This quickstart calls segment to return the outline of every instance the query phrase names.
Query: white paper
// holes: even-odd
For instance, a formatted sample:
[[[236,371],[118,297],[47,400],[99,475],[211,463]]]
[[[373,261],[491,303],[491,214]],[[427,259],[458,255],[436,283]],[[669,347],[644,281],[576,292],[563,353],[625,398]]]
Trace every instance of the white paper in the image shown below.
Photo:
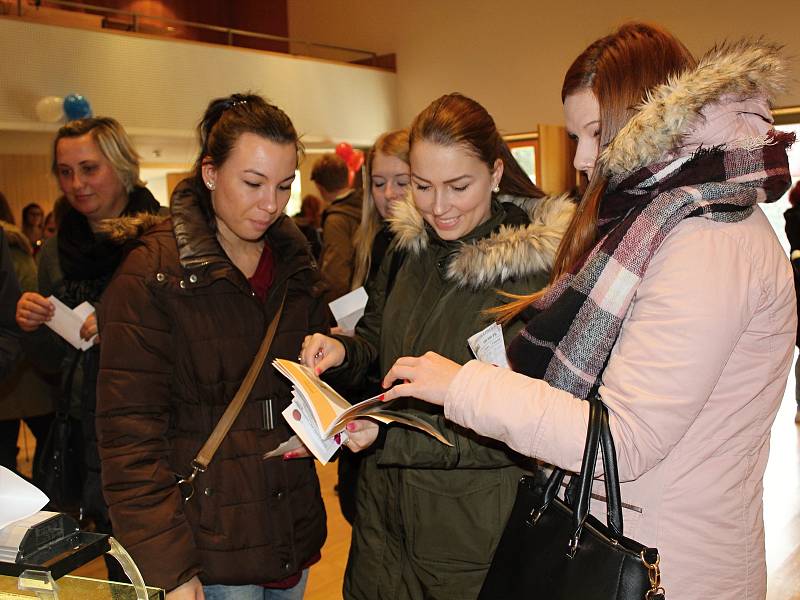
[[[302,447],[302,442],[297,435],[293,435],[288,439],[280,444],[275,449],[264,454],[262,458],[264,459],[280,457],[287,453],[298,449]]]
[[[353,331],[364,313],[368,299],[368,295],[363,287],[360,287],[329,303],[329,306],[340,328],[346,331]]]
[[[327,440],[323,440],[320,436],[311,416],[301,412],[300,405],[293,402],[282,413],[283,417],[309,450],[323,465],[327,464],[343,442],[345,438],[338,434]]]
[[[42,509],[50,499],[43,492],[7,468],[0,466],[0,529],[15,521],[29,517]]]
[[[504,338],[501,326],[497,323],[493,323],[479,332],[468,338],[468,344],[476,358],[482,362],[505,368],[510,368],[507,358]]]
[[[47,299],[55,306],[55,313],[52,319],[44,323],[74,347],[84,351],[92,347],[94,341],[94,337],[89,340],[83,340],[80,335],[80,330],[87,318],[96,311],[90,303],[85,302],[78,306],[73,310],[67,306],[57,298],[51,295]]]

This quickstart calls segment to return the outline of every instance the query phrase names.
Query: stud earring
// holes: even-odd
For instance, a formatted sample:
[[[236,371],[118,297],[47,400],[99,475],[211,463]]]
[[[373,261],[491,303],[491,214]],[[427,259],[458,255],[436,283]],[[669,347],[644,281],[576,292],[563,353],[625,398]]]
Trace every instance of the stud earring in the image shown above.
[[[207,181],[205,182],[208,189],[213,191],[215,189],[215,185],[210,181]]]

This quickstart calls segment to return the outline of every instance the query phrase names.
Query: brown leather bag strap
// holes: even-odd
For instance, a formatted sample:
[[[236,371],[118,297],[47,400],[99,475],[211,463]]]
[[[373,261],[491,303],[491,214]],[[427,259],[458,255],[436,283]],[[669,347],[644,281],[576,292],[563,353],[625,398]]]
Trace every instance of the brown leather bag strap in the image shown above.
[[[268,327],[258,352],[238,390],[223,414],[209,437],[192,462],[193,471],[189,478],[193,479],[197,472],[204,472],[210,463],[223,440],[238,416],[248,397],[261,370],[274,338],[285,303],[286,293],[285,291],[279,308]]]

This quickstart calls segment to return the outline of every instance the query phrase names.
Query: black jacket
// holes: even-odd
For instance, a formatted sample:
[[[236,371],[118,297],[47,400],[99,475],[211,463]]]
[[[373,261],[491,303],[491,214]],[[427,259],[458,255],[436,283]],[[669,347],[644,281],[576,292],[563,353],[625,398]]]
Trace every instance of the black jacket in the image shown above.
[[[19,342],[20,332],[15,319],[16,306],[20,296],[20,290],[10,258],[10,251],[2,228],[0,228],[0,379],[4,379],[15,365],[21,351]]]
[[[39,255],[39,293],[46,297],[52,294],[72,309],[86,300],[97,308],[104,291],[123,256],[122,246],[91,230],[86,217],[71,208],[64,217],[57,235],[46,242]],[[85,469],[81,504],[84,514],[93,518],[99,531],[110,533],[110,525],[100,486],[100,468],[95,430],[96,385],[100,351],[97,345],[84,352],[75,349],[46,327],[40,327],[37,331],[23,338],[23,344],[28,356],[37,358],[36,364],[46,369],[56,364],[62,364],[65,385],[71,384],[72,414],[81,421]],[[145,213],[156,214],[161,206],[145,187],[134,187],[122,215],[129,215]],[[68,377],[75,364],[75,378]]]

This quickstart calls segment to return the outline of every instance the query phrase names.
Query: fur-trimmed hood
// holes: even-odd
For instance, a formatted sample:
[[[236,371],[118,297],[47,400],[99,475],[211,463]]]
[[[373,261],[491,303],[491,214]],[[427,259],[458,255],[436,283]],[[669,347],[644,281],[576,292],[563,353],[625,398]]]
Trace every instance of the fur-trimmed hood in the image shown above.
[[[624,126],[598,158],[598,166],[607,177],[629,172],[659,161],[682,146],[686,138],[705,121],[704,108],[724,102],[758,99],[768,102],[785,87],[788,75],[785,61],[781,55],[781,47],[761,40],[746,40],[741,42],[717,46],[703,56],[695,68],[675,77],[651,91],[646,99],[638,108],[636,115]]]
[[[111,241],[121,245],[127,242],[138,238],[152,228],[166,220],[169,216],[157,214],[157,215],[144,212],[128,216],[124,216],[111,219],[106,219],[101,222],[97,232],[105,236]]]
[[[0,227],[5,231],[6,239],[10,247],[17,247],[28,255],[33,256],[33,247],[30,241],[20,228],[13,224],[5,221],[0,220]]]
[[[550,272],[557,249],[574,213],[575,205],[567,195],[537,199],[525,199],[502,195],[498,198],[503,204],[510,203],[522,209],[527,217],[527,223],[516,225],[503,224],[488,236],[472,241],[456,243],[456,248],[447,266],[446,277],[461,287],[483,288],[490,285],[497,285],[509,279]],[[426,251],[431,243],[430,233],[410,194],[393,206],[392,216],[388,219],[399,250],[418,255]]]

